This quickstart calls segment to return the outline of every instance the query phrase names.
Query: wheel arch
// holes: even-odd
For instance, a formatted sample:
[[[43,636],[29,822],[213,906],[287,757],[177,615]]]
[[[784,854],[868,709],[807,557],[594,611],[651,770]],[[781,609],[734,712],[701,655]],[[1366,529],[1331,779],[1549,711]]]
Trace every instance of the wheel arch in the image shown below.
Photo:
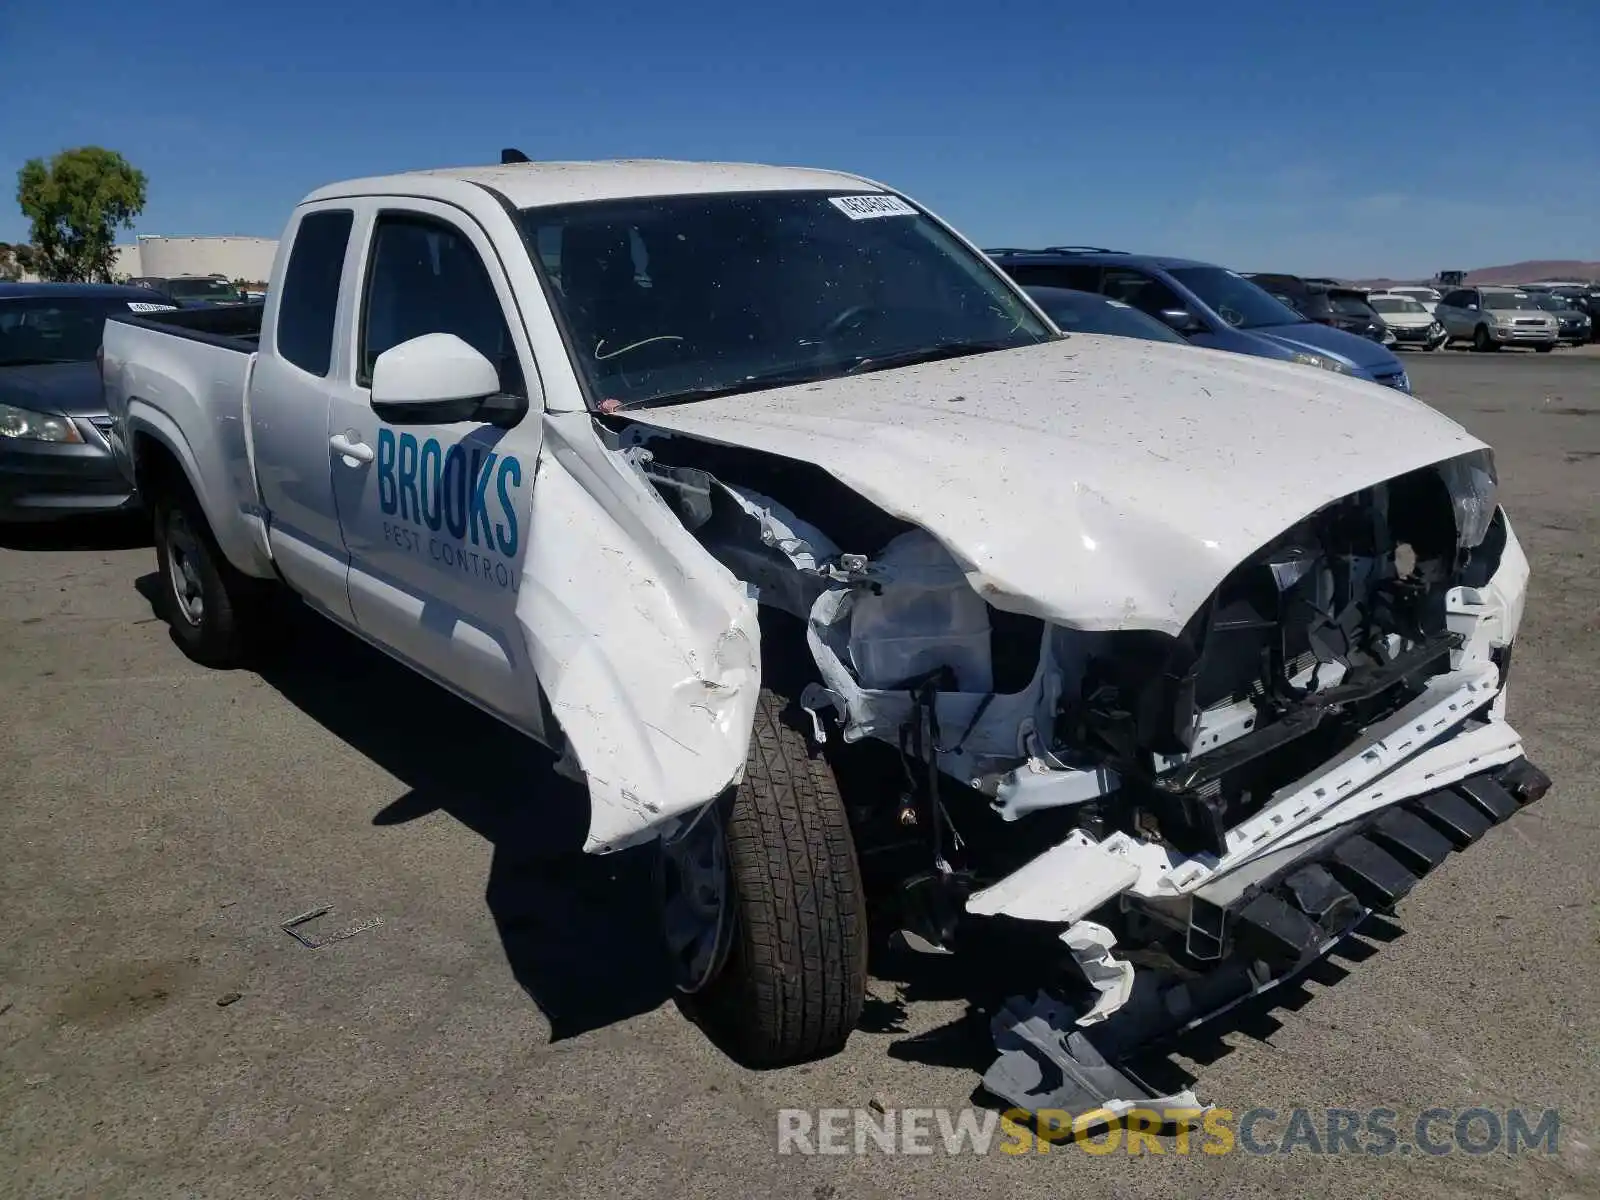
[[[147,501],[160,493],[160,489],[182,488],[192,496],[226,559],[246,576],[267,579],[276,576],[267,542],[263,515],[253,502],[242,499],[235,510],[222,511],[214,489],[205,486],[206,477],[193,447],[181,427],[157,407],[132,396],[127,404],[125,435],[136,493]],[[245,491],[253,498],[253,476],[246,481]]]

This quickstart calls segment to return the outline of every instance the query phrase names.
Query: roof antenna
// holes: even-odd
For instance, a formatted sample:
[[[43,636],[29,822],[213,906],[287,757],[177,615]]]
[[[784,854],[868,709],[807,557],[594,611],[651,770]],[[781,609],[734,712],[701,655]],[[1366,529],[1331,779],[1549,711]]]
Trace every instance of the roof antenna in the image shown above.
[[[501,164],[527,163],[531,161],[525,153],[515,148],[502,148],[500,160]]]

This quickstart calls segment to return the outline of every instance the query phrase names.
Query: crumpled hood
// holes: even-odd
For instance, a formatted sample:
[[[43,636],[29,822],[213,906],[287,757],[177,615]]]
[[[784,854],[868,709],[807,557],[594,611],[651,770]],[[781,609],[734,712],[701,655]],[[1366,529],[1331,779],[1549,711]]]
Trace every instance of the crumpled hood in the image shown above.
[[[0,367],[0,402],[13,404],[39,412],[76,416],[98,415],[106,412],[101,378],[95,363],[91,361]]]
[[[929,530],[963,565],[973,586],[995,606],[1090,630],[1149,629],[1177,633],[1237,562],[1307,515],[1342,495],[1483,446],[1456,424],[1399,392],[1318,369],[1209,350],[1122,338],[1078,335],[1047,344],[626,414],[641,425],[814,463],[886,511]],[[803,512],[848,551],[872,554],[880,547],[851,545],[849,529],[826,529],[826,515]]]

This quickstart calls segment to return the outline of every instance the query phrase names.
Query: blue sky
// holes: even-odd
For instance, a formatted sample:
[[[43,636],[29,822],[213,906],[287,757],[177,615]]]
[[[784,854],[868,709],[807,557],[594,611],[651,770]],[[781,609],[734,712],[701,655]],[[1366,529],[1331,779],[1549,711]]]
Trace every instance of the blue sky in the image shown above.
[[[1155,0],[956,3],[952,0],[811,1],[791,5],[487,0],[237,4],[80,0],[70,3],[2,6],[0,51],[6,110],[0,126],[0,241],[26,237],[10,184],[25,159],[92,142],[119,150],[150,176],[141,234],[276,234],[295,200],[324,181],[397,169],[492,161],[510,144],[537,158],[694,157],[798,163],[859,171],[902,188],[984,244],[1084,243],[1213,259],[1237,267],[1346,275],[1417,274],[1534,258],[1600,258],[1600,0],[1336,0]]]

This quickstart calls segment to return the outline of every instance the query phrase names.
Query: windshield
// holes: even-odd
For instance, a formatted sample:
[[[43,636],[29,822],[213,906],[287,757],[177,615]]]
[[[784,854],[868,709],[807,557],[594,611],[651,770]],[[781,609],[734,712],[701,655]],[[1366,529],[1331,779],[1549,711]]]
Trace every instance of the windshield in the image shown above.
[[[1246,329],[1303,323],[1305,319],[1301,314],[1278,300],[1255,284],[1235,273],[1218,267],[1186,267],[1173,269],[1169,273],[1233,327]]]
[[[1186,340],[1160,321],[1119,300],[1072,290],[1043,287],[1027,289],[1030,295],[1060,328],[1069,332],[1103,334],[1187,344]]]
[[[1558,294],[1546,293],[1532,296],[1537,307],[1547,311],[1561,312],[1576,308],[1575,304],[1566,297]]]
[[[1483,295],[1483,306],[1488,310],[1537,310],[1539,306],[1533,296],[1526,293],[1498,292],[1485,291]]]
[[[160,302],[145,303],[118,297],[31,297],[15,299],[0,299],[0,367],[46,363],[92,361],[100,346],[105,319],[110,314],[173,308]]]
[[[892,195],[852,196],[813,192],[745,192],[577,203],[523,210],[523,231],[544,272],[589,391],[603,409],[690,399],[823,378],[923,359],[1037,343],[1055,336],[993,268],[907,202]]]
[[[197,299],[240,300],[240,293],[231,283],[222,280],[207,278],[179,278],[168,280],[165,289],[173,297],[185,299]]]
[[[1427,310],[1416,300],[1409,297],[1393,296],[1395,297],[1372,297],[1369,302],[1376,311],[1382,314],[1425,314]]]

